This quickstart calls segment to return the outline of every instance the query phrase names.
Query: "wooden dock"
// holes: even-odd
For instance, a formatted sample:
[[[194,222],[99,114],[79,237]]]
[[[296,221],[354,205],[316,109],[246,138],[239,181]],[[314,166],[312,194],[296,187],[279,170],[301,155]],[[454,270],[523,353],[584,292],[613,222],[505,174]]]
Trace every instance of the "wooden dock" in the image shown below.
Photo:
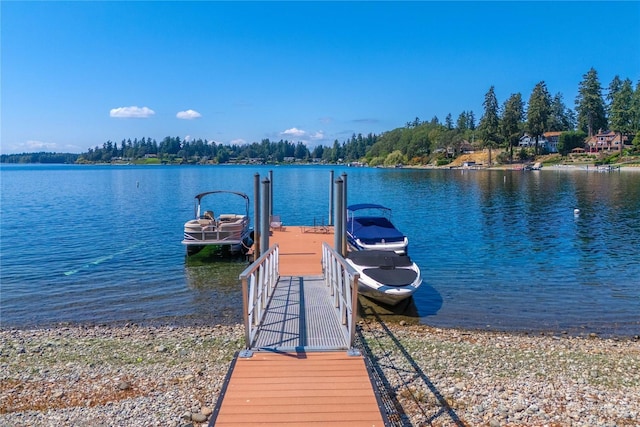
[[[333,244],[333,229],[324,227],[289,226],[275,231],[270,237],[270,245],[278,244],[280,276],[250,351],[243,352],[234,359],[210,422],[210,426],[346,426],[381,427],[385,425],[380,403],[367,370],[364,357],[351,349],[343,333],[333,302],[322,276],[322,242]]]
[[[306,226],[290,226],[277,230],[273,230],[270,239],[270,245],[279,244],[280,248],[280,276],[322,275],[321,261],[322,255],[322,243],[326,242],[333,246],[334,236],[333,231],[333,227],[327,226],[318,227]]]
[[[347,356],[346,352],[280,353],[257,352],[250,358],[236,358],[232,375],[223,396],[224,400],[214,425],[219,427],[256,425],[267,426],[343,426],[348,427],[363,426],[384,426],[368,374],[362,357]]]

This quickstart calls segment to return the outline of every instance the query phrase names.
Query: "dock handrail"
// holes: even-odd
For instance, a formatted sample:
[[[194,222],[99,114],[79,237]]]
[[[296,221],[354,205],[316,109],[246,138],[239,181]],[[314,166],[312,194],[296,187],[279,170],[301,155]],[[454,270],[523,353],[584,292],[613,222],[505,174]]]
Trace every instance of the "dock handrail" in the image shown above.
[[[358,283],[360,275],[353,267],[349,265],[339,253],[327,243],[323,242],[323,251],[322,262],[325,284],[330,287],[330,292],[332,297],[340,319],[345,331],[345,338],[350,349],[354,349],[355,331],[357,312],[357,295]]]
[[[270,297],[279,278],[279,247],[276,243],[267,251],[241,273],[239,277],[242,283],[243,312],[245,331],[245,345],[246,349],[250,349],[259,325],[265,312]]]

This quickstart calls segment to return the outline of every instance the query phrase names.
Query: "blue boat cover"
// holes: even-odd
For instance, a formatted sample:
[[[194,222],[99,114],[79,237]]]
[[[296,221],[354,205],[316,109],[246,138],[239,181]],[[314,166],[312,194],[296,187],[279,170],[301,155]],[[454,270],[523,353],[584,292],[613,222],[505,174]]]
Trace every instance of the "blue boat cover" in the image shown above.
[[[354,211],[364,209],[381,209],[385,210],[390,211],[391,209],[378,204],[367,203],[363,203],[361,204],[354,204],[350,206],[348,206],[347,210]]]
[[[386,217],[357,217],[351,218],[347,221],[347,230],[351,237],[360,239],[363,243],[370,244],[379,242],[383,239],[387,242],[394,242],[404,240],[404,236]]]

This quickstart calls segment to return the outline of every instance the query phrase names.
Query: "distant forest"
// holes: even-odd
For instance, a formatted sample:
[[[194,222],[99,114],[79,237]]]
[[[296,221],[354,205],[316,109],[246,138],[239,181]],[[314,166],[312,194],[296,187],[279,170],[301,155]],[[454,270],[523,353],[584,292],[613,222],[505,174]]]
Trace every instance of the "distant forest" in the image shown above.
[[[615,76],[605,91],[602,87],[596,71],[592,67],[584,76],[579,86],[574,109],[566,107],[562,93],[550,94],[544,80],[535,85],[526,103],[520,93],[511,94],[501,105],[495,94],[495,87],[491,86],[485,96],[483,104],[483,113],[477,123],[474,111],[462,111],[455,120],[449,113],[442,122],[437,116],[425,122],[417,117],[399,128],[376,135],[354,134],[344,142],[334,141],[332,146],[316,146],[311,150],[304,143],[282,140],[275,142],[268,139],[244,145],[225,145],[200,139],[188,140],[167,136],[159,142],[152,138],[127,139],[117,143],[110,140],[82,154],[33,153],[1,155],[1,163],[110,163],[114,162],[190,164],[320,162],[327,163],[362,162],[371,166],[406,164],[446,164],[465,151],[484,149],[500,149],[501,155],[495,161],[502,163],[532,159],[541,152],[537,144],[532,148],[518,147],[519,139],[526,133],[537,141],[545,132],[554,131],[562,132],[558,149],[563,156],[574,148],[584,146],[586,138],[608,130],[615,132],[631,142],[625,149],[640,154],[640,81],[633,87],[631,80]]]

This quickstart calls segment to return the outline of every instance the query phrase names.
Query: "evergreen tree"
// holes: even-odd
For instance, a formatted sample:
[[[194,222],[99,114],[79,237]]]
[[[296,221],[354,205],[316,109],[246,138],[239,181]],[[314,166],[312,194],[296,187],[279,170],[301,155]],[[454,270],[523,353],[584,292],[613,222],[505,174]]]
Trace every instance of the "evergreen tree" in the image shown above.
[[[562,93],[558,92],[551,101],[550,110],[550,114],[548,126],[548,131],[569,131],[575,129],[575,116],[572,110],[566,107],[563,101]]]
[[[456,128],[460,131],[464,131],[468,129],[467,126],[467,115],[465,111],[463,111],[458,117],[457,121],[456,122]]]
[[[527,119],[526,128],[531,137],[535,137],[535,151],[536,155],[539,154],[539,148],[538,144],[539,138],[544,132],[548,130],[548,125],[551,109],[551,100],[544,81],[540,81],[534,88],[529,99],[527,111]]]
[[[475,116],[473,112],[471,110],[467,112],[467,117],[468,121],[467,124],[467,128],[471,130],[475,130],[476,129]]]
[[[445,127],[449,130],[453,129],[453,122],[451,113],[448,113],[445,119]]]
[[[313,150],[312,154],[312,158],[317,159],[321,159],[323,158],[324,146],[320,145],[317,145]]]
[[[492,147],[499,142],[499,111],[498,102],[495,93],[494,86],[491,86],[485,97],[483,104],[484,109],[484,113],[480,121],[479,128],[480,134],[484,144],[489,150],[489,165],[490,167],[492,162],[491,155]]]
[[[612,117],[611,116],[611,109],[615,95],[621,88],[623,82],[617,74],[612,80],[609,85],[606,97],[606,113],[608,118]]]
[[[583,77],[583,79],[579,86],[579,92],[576,98],[576,107],[578,126],[579,129],[584,131],[590,137],[599,131],[607,129],[607,121],[605,113],[605,105],[602,96],[602,89],[595,69],[591,68]]]
[[[624,143],[624,138],[632,132],[633,128],[633,89],[631,79],[625,79],[616,89],[611,96],[611,102],[609,106],[611,130],[620,135],[620,141],[619,148],[621,153]]]
[[[308,158],[309,156],[309,152],[306,146],[302,142],[298,142],[295,147],[294,154],[295,159],[299,159],[303,160]]]
[[[524,104],[520,93],[516,93],[511,95],[504,103],[502,115],[500,123],[500,128],[503,139],[508,143],[510,160],[513,161],[513,146],[516,145],[521,135],[521,129],[524,118]]]
[[[640,80],[636,83],[636,87],[632,99],[632,133],[636,135],[636,139],[640,144]]]
[[[416,116],[414,120],[406,123],[406,127],[410,128],[414,128],[420,125],[421,121],[420,121],[419,117]]]
[[[570,131],[561,133],[558,140],[558,150],[561,154],[566,156],[569,153],[575,148],[584,148],[586,135],[583,131]]]

